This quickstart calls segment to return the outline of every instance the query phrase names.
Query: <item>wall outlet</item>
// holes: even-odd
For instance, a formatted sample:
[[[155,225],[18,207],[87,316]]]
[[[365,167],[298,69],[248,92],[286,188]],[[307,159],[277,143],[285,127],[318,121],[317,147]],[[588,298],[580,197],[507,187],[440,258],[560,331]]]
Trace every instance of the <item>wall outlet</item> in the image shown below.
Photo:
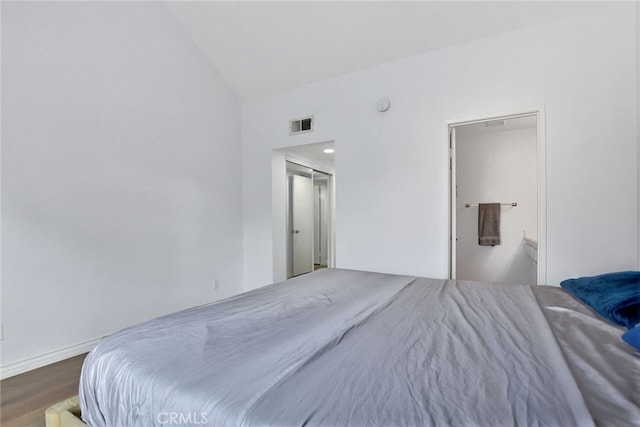
[[[3,340],[4,340],[4,333],[3,322],[0,322],[0,341]]]
[[[219,279],[215,278],[213,284],[213,288],[214,290],[218,290],[220,286],[220,282]]]

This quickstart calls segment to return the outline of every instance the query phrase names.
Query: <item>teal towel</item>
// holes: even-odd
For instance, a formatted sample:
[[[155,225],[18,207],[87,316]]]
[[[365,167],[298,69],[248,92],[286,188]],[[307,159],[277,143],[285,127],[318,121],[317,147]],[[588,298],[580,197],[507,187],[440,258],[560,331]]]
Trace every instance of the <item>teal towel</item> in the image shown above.
[[[597,276],[569,279],[561,282],[561,286],[583,301],[602,316],[614,323],[629,329],[640,323],[640,271],[626,271],[606,274]]]

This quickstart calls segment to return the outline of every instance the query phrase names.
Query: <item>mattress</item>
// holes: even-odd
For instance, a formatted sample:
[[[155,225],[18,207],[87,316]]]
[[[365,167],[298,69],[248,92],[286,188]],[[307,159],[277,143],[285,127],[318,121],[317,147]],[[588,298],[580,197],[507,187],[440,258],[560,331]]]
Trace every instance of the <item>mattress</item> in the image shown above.
[[[336,269],[326,269],[210,304],[155,319],[123,330],[101,341],[84,361],[80,385],[81,415],[89,426],[209,425],[214,426],[355,426],[374,425],[397,426],[435,426],[590,425],[601,424],[640,425],[640,415],[633,373],[637,374],[638,356],[618,338],[621,331],[600,319],[560,288],[503,285],[421,278]],[[598,329],[595,338],[590,328]]]

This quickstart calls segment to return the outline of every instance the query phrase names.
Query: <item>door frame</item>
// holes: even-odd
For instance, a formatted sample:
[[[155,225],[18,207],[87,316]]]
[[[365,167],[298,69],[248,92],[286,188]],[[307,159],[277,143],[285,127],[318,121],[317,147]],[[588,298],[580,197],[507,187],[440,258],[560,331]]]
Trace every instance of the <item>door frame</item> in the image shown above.
[[[314,171],[322,174],[328,176],[326,204],[328,204],[327,209],[329,213],[326,218],[327,224],[327,268],[335,268],[335,172],[325,167],[310,162],[304,159],[285,153],[284,157],[285,171],[287,163],[292,163],[301,167],[311,169],[312,179]],[[285,215],[287,225],[285,229],[286,238],[285,243],[286,256],[285,257],[285,276],[289,276],[290,264],[292,260],[291,253],[292,248],[290,244],[289,233],[289,202],[290,204],[288,185],[288,181],[286,181],[285,201],[286,205],[286,211]]]
[[[545,105],[511,110],[496,114],[489,114],[476,116],[471,118],[447,121],[445,125],[445,135],[449,180],[448,199],[449,197],[448,210],[449,223],[448,232],[448,264],[446,270],[450,279],[456,279],[456,246],[455,242],[456,230],[456,175],[455,128],[464,125],[529,116],[537,116],[537,234],[538,238],[537,267],[537,285],[543,285],[547,284],[547,235],[546,212],[546,142]]]
[[[314,175],[312,171],[310,177],[295,172],[288,176],[289,181],[288,190],[288,204],[289,208],[287,211],[288,221],[287,233],[289,237],[288,242],[290,246],[288,250],[291,278],[314,271],[314,255],[315,247],[314,224],[315,219],[314,204]],[[297,208],[304,208],[305,212],[300,217]],[[299,226],[304,223],[307,228]],[[305,198],[307,203],[301,203]],[[301,247],[302,242],[305,242],[304,247]],[[289,266],[287,269],[287,275],[289,275]],[[298,253],[298,251],[302,249],[305,251]],[[303,254],[308,253],[308,258]],[[304,233],[298,235],[301,231]],[[306,191],[302,191],[304,187]]]
[[[332,181],[333,176],[316,170],[318,176],[322,175],[326,177],[326,181],[321,185],[316,183],[316,174],[313,175],[314,201],[314,264],[326,265],[329,268],[329,255],[331,251],[329,247],[330,239],[331,211],[330,213],[331,200],[330,200]],[[315,262],[315,250],[319,244],[319,254],[320,258],[318,263]],[[318,230],[318,242],[315,238],[315,228],[317,224]],[[319,190],[316,196],[316,186]],[[325,241],[323,246],[323,237],[325,237]],[[317,218],[315,215],[317,212]]]

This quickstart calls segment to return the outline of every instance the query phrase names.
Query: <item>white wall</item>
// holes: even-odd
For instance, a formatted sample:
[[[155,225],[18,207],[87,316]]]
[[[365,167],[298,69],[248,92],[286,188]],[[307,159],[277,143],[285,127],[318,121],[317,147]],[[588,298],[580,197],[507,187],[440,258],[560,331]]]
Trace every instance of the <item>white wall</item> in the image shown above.
[[[536,284],[536,263],[526,255],[523,245],[523,231],[534,238],[537,233],[537,138],[536,127],[507,130],[478,130],[476,126],[464,126],[456,128],[457,240],[457,279],[501,283]],[[495,202],[509,203],[514,201],[518,203],[517,207],[505,206],[501,207],[501,244],[492,247],[478,245],[478,207],[465,208],[466,203]]]
[[[636,103],[636,34],[635,3],[622,3],[594,13],[520,31],[495,36],[324,81],[317,82],[284,93],[243,104],[243,150],[244,274],[246,290],[269,283],[273,277],[271,197],[271,152],[273,148],[335,139],[336,159],[336,264],[342,267],[439,277],[447,276],[448,231],[446,121],[480,117],[517,108],[546,105],[548,283],[556,283],[571,276],[634,268],[638,261],[638,165],[636,133],[638,114]],[[313,113],[316,127],[313,133],[289,137],[287,120]],[[384,114],[375,110],[375,101],[383,95],[391,98],[392,108]]]
[[[205,61],[160,2],[90,2],[2,3],[2,198],[2,310],[5,332],[1,365],[6,369],[33,357],[86,342],[133,323],[240,292],[242,281],[240,103],[209,63]],[[213,279],[220,278],[220,290],[213,292]]]
[[[636,103],[638,115],[640,116],[640,2],[636,2],[636,73],[637,79],[636,83],[637,99]],[[638,199],[638,242],[638,264],[637,269],[640,270],[640,118],[637,119],[637,128],[636,139],[638,143],[638,188],[639,192]]]

